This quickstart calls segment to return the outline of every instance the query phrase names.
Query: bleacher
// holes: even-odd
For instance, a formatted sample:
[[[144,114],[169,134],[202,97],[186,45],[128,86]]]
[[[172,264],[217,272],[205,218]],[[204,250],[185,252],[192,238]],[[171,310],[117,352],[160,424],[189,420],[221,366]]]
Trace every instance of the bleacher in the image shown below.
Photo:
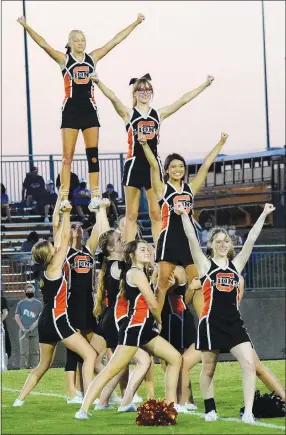
[[[44,223],[41,215],[35,213],[32,208],[25,208],[19,207],[15,204],[11,204],[11,217],[12,221],[10,224],[5,216],[1,218],[1,242],[2,264],[1,270],[2,282],[2,289],[10,295],[16,297],[23,292],[25,283],[32,281],[32,271],[30,265],[30,255],[26,253],[21,253],[21,246],[31,231],[35,231],[39,234],[40,238],[47,238],[52,231],[52,218],[50,215],[50,223]],[[151,225],[148,213],[144,212],[139,215],[138,221],[142,229],[142,235],[148,242],[152,242]],[[125,204],[119,204],[120,214],[125,214]],[[78,221],[78,217],[72,212],[71,217],[72,222]]]

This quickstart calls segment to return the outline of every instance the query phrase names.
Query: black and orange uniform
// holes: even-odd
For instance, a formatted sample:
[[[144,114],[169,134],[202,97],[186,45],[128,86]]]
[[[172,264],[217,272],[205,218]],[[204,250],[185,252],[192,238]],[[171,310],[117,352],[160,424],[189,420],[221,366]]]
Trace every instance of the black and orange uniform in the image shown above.
[[[175,187],[168,181],[165,185],[165,188],[163,196],[159,203],[161,211],[162,226],[157,245],[156,260],[157,262],[164,261],[185,267],[194,263],[189,246],[189,242],[184,230],[182,220],[180,213],[175,210],[176,203],[181,202],[186,210],[192,223],[193,221],[193,200],[194,196],[190,187],[187,183],[182,182],[180,191],[177,191]],[[196,228],[193,222],[193,224],[196,232]]]
[[[39,342],[48,344],[57,342],[67,338],[74,334],[76,332],[74,328],[71,324],[68,316],[67,309],[68,285],[64,274],[57,279],[49,279],[44,272],[42,279],[44,284],[41,288],[43,296],[44,307],[41,315],[39,319],[38,329],[39,331]]]
[[[227,261],[225,268],[217,264],[212,258],[210,267],[206,275],[201,278],[204,302],[199,321],[196,348],[199,350],[218,350],[222,352],[227,352],[232,348],[237,345],[244,342],[249,342],[252,344],[248,334],[241,318],[238,305],[239,299],[239,275],[232,261]]]
[[[161,174],[161,180],[163,172],[161,161],[157,152],[157,148],[160,138],[160,115],[155,109],[150,108],[146,117],[141,114],[138,109],[133,108],[130,120],[126,126],[128,137],[128,154],[127,154],[123,172],[122,185],[134,187],[141,189],[142,186],[148,191],[151,187],[150,165],[146,157],[143,149],[138,140],[138,135],[140,134],[146,137],[149,145],[158,162]]]
[[[129,302],[129,308],[128,317],[124,319],[119,331],[119,335],[118,344],[123,345],[139,347],[149,342],[159,334],[154,318],[148,307],[146,300],[138,288],[137,286],[131,285],[126,276],[126,298]],[[131,269],[136,267],[132,266]]]
[[[65,96],[62,107],[62,121],[61,128],[71,128],[79,130],[84,130],[91,127],[100,127],[96,103],[94,96],[94,87],[89,75],[95,72],[95,66],[92,57],[85,53],[83,61],[81,62],[74,58],[73,54],[68,52],[65,66],[62,71],[64,80]]]
[[[67,254],[64,269],[66,276],[68,276],[69,287],[68,308],[68,314],[73,327],[82,331],[93,331],[95,320],[93,314],[93,307],[94,303],[92,282],[95,263],[94,257],[86,245],[80,250],[70,248]]]
[[[184,300],[186,289],[186,283],[179,285],[175,288],[171,288],[167,293],[161,316],[162,316],[162,325],[161,336],[174,346],[177,350],[186,349],[196,342],[197,333],[192,314],[186,305]]]
[[[118,332],[123,321],[128,316],[128,301],[120,295],[120,276],[118,280],[115,273],[115,269],[122,270],[125,265],[125,261],[109,260],[107,262],[104,280],[104,285],[105,295],[103,312],[100,317],[99,327],[101,332],[99,333],[106,339],[107,348],[115,349],[118,343]]]

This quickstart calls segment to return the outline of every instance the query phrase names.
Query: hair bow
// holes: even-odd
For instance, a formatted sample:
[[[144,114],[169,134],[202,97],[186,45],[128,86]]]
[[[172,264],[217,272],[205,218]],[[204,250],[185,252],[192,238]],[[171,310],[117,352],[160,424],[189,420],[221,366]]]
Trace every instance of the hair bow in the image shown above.
[[[129,85],[135,84],[134,83],[138,80],[144,79],[148,80],[152,80],[150,74],[148,73],[146,74],[139,79],[137,78],[132,78],[129,83]]]

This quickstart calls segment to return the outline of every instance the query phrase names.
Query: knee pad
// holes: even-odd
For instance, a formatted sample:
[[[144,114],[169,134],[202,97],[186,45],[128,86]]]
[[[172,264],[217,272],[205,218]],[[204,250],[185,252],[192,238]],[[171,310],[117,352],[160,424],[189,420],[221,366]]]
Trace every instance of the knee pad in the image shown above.
[[[68,349],[67,348],[66,358],[65,371],[76,371],[78,362],[82,362],[82,358],[76,353]]]
[[[99,172],[98,150],[98,148],[97,147],[93,147],[91,148],[86,148],[86,153],[88,164],[88,172],[90,173]]]

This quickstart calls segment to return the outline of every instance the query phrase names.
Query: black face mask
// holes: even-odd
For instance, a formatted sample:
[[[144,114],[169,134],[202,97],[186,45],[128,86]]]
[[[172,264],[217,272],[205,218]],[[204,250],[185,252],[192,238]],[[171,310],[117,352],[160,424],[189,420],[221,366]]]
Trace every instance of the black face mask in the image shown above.
[[[31,298],[34,297],[34,292],[26,292],[26,296],[27,298]]]

